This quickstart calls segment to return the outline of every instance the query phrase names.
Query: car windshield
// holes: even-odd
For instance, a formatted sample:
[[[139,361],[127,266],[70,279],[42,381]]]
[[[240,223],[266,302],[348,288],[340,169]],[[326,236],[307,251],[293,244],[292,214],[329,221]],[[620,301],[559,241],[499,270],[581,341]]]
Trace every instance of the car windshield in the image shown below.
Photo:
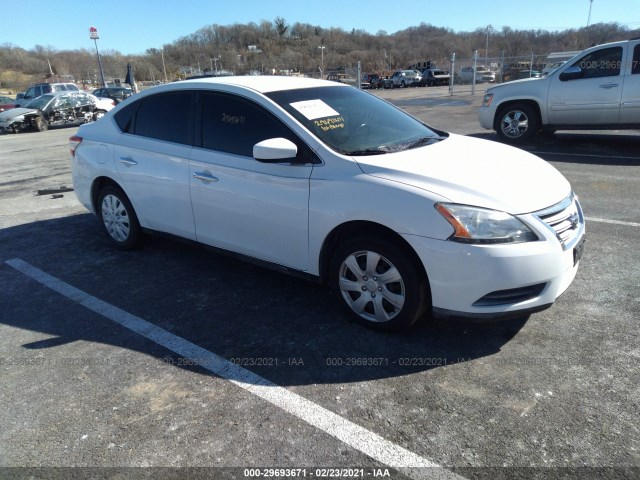
[[[56,97],[55,95],[45,94],[29,102],[26,106],[26,108],[30,108],[37,109],[41,110],[45,108],[52,99]]]
[[[339,153],[349,155],[374,155],[406,150],[441,140],[448,135],[443,132],[435,131],[408,114],[375,96],[352,87],[317,87],[313,88],[271,92],[266,95],[294,117],[312,133],[331,148]]]

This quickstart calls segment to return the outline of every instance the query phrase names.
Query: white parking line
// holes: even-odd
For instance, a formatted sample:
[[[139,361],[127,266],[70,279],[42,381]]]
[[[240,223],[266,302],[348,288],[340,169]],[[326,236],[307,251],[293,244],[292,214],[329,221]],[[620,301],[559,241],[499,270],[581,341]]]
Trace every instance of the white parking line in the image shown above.
[[[598,218],[596,217],[585,217],[585,220],[592,222],[596,222],[603,223],[619,225],[635,227],[640,227],[640,223],[624,221],[615,220]]]
[[[186,358],[192,360],[212,373],[227,380],[336,438],[373,459],[414,479],[465,479],[455,473],[388,440],[252,372],[232,363],[213,353],[142,319],[76,288],[18,258],[5,261],[13,268],[63,296]]]

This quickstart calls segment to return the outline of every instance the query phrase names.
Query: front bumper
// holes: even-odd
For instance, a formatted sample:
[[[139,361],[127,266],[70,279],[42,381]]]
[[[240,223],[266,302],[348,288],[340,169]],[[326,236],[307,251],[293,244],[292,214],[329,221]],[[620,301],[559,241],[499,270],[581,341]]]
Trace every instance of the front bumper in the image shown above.
[[[494,130],[494,120],[496,112],[494,108],[490,107],[481,106],[478,112],[478,116],[480,125],[485,129],[490,130]]]
[[[538,241],[514,244],[466,244],[411,235],[402,235],[413,248],[424,265],[430,284],[434,315],[443,317],[488,318],[508,318],[526,315],[549,307],[571,284],[577,272],[585,234],[584,221],[578,202],[571,197],[559,205],[552,218],[543,220],[538,215],[547,211],[519,216],[540,237]],[[564,242],[547,222],[555,219],[565,212],[575,211],[580,215],[572,239]]]

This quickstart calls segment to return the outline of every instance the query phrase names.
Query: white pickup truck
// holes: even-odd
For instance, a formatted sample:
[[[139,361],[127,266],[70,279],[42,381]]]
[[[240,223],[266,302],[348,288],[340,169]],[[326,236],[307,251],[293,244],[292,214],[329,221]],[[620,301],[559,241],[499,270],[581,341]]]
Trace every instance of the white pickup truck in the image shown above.
[[[479,120],[482,127],[489,130],[495,130],[502,140],[512,143],[526,142],[542,131],[570,130],[640,129],[640,38],[615,42],[592,47],[583,51],[544,77],[519,80],[491,87],[486,92],[479,113]]]

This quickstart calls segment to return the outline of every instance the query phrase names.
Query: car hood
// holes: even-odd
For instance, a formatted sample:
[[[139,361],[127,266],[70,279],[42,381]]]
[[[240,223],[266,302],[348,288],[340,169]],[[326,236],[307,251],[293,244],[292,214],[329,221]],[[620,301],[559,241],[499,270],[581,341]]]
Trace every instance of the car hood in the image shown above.
[[[29,113],[32,113],[38,111],[30,108],[18,107],[17,108],[13,108],[0,113],[0,118],[5,120]]]
[[[389,154],[354,158],[364,173],[377,177],[406,184],[431,192],[452,202],[499,210],[514,214],[522,214],[537,211],[558,203],[570,194],[571,188],[565,177],[547,162],[525,151],[495,142],[451,134],[449,138],[425,147]]]

